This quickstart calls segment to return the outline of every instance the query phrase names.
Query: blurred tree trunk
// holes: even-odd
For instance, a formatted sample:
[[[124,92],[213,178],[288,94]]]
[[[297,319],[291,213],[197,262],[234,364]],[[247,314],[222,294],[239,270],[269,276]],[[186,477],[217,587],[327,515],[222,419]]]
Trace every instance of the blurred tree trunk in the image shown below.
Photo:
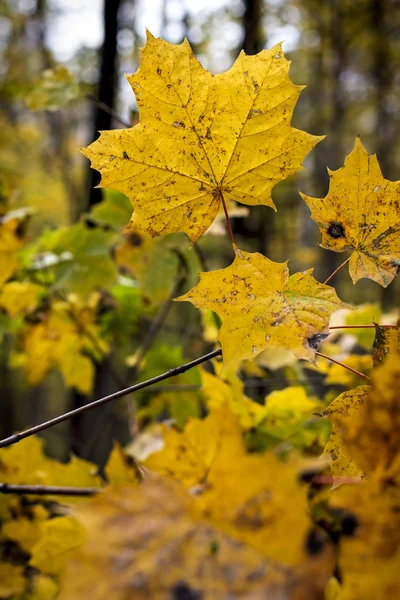
[[[262,24],[262,20],[264,4],[263,0],[244,0],[243,25],[244,34],[243,38],[242,47],[246,54],[256,54],[264,48],[265,42],[265,37]]]
[[[385,177],[390,178],[394,177],[393,168],[393,162],[395,135],[396,131],[388,109],[389,105],[389,95],[393,82],[393,65],[391,59],[390,42],[388,33],[388,21],[396,10],[391,0],[371,0],[370,12],[373,41],[372,48],[373,58],[372,73],[374,81],[376,110],[376,149],[381,167]]]
[[[104,39],[101,51],[100,66],[100,72],[97,96],[98,100],[113,109],[117,93],[118,73],[117,39],[118,29],[118,16],[121,0],[104,0],[103,11]],[[85,444],[90,437],[95,424],[104,412],[110,410],[107,406],[95,409],[95,414],[91,413],[78,416],[71,420],[71,436],[74,451],[78,454],[85,453]],[[73,392],[73,408],[78,408],[97,398],[105,395],[111,391],[115,391],[116,387],[104,365],[98,365],[96,371],[95,392],[93,398],[81,394],[77,392]],[[94,187],[100,182],[100,176],[98,172],[89,168],[87,201],[86,206],[82,207],[84,212],[88,210],[94,205],[101,201],[102,197],[101,190]],[[112,129],[112,117],[95,105],[94,128],[90,141],[96,140],[99,131]],[[109,450],[109,428],[107,423],[107,432],[101,436],[96,445],[89,454],[88,458],[101,462],[104,456],[104,450]]]
[[[396,140],[398,132],[396,128],[394,115],[390,113],[390,95],[393,87],[394,75],[394,65],[392,59],[389,32],[389,23],[396,24],[396,17],[399,13],[399,4],[390,0],[371,0],[370,7],[370,21],[372,40],[372,76],[375,92],[376,130],[376,142],[375,149],[384,177],[388,179],[399,179],[395,172]],[[381,290],[381,301],[384,309],[389,309],[395,305],[395,285],[393,284],[387,288]]]
[[[98,100],[113,109],[115,104],[118,77],[117,58],[118,11],[122,0],[104,0],[103,16],[104,30],[104,40],[101,52],[100,71],[100,75],[98,87]],[[101,201],[101,190],[94,188],[99,184],[99,172],[89,169],[88,185],[89,189],[88,198],[88,204],[83,208],[86,210]],[[91,136],[91,142],[98,137],[98,132],[102,130],[109,130],[112,126],[112,117],[107,113],[96,106],[94,118],[94,130]]]

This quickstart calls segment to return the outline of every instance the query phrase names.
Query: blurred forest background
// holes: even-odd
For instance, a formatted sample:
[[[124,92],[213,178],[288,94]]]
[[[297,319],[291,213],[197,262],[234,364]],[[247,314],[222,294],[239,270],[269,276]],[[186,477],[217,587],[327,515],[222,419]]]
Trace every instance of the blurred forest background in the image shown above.
[[[146,30],[175,44],[187,37],[203,66],[216,74],[229,68],[241,49],[252,55],[284,39],[284,53],[292,62],[290,77],[297,84],[306,84],[295,111],[293,125],[315,135],[327,135],[306,160],[303,172],[278,185],[273,194],[278,213],[264,207],[252,208],[246,217],[239,210],[233,226],[240,248],[260,251],[276,262],[290,259],[291,272],[316,266],[315,275],[322,282],[347,256],[319,249],[319,231],[297,191],[323,197],[329,188],[326,168],[338,169],[351,149],[358,134],[369,153],[376,153],[386,179],[400,179],[400,32],[400,0],[112,0],[0,0],[0,215],[18,219],[26,245],[15,281],[43,286],[49,276],[47,291],[33,311],[9,309],[3,297],[0,325],[0,433],[2,437],[174,366],[211,349],[217,326],[211,315],[203,313],[201,322],[193,306],[174,305],[170,300],[196,281],[197,271],[228,265],[232,251],[222,221],[192,249],[183,240],[151,242],[124,238],[123,228],[130,216],[129,206],[120,195],[93,189],[100,179],[77,149],[94,141],[99,131],[127,126],[138,121],[134,96],[123,74],[137,70]],[[202,410],[197,394],[199,375],[195,371],[169,383],[180,388],[179,392],[167,386],[107,406],[46,432],[49,451],[64,459],[70,451],[103,465],[114,438],[125,444],[151,418],[169,415],[179,421]],[[34,336],[45,335],[36,327],[54,317],[53,300],[61,314],[68,301],[77,326],[68,339],[95,365],[90,384],[77,378],[74,364],[54,370],[48,355],[55,351],[52,346],[35,345]],[[399,281],[385,289],[365,279],[354,287],[345,268],[333,282],[342,300],[354,303],[378,303],[386,311],[395,307]],[[263,372],[245,368],[246,392],[256,398],[274,389],[305,380],[304,371],[294,364],[272,369],[266,362]],[[317,387],[323,376],[311,371],[307,381]],[[89,331],[83,344],[80,318]]]

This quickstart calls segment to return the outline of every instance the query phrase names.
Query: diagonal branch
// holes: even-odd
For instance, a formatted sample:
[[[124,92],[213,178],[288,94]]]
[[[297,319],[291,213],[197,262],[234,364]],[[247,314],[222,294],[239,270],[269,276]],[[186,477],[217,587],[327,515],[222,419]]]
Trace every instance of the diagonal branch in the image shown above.
[[[27,438],[46,429],[87,411],[98,406],[105,404],[110,401],[140,390],[162,381],[183,373],[192,368],[216,357],[222,355],[222,349],[217,349],[190,362],[179,366],[164,373],[147,380],[118,391],[109,395],[73,410],[19,433],[13,435],[0,441],[0,448],[12,445],[23,439]]]

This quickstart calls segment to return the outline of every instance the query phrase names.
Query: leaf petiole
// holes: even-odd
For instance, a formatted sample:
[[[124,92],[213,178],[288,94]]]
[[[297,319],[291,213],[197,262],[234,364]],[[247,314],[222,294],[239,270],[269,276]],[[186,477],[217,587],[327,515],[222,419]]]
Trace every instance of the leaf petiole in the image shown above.
[[[333,278],[335,274],[345,266],[349,261],[351,257],[350,255],[342,264],[340,264],[333,272],[323,283],[326,284]]]
[[[227,225],[229,234],[234,252],[235,254],[236,252],[236,246],[233,234],[231,223],[228,212],[224,197],[221,189],[219,192],[224,211]]]

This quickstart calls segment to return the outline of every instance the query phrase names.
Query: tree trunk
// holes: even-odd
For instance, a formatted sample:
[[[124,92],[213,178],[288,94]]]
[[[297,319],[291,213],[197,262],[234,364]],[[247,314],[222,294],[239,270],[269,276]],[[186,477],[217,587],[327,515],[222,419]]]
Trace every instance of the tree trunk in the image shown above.
[[[104,40],[101,53],[100,78],[98,88],[98,100],[113,109],[115,102],[117,86],[118,69],[117,68],[117,44],[118,22],[118,11],[122,0],[104,0],[103,18],[104,26]],[[98,137],[98,132],[102,130],[109,130],[112,126],[112,117],[98,107],[95,107],[94,129],[91,141]],[[88,205],[83,209],[86,210],[101,201],[101,190],[94,188],[99,182],[99,176],[98,172],[90,169],[89,176],[89,192]]]

